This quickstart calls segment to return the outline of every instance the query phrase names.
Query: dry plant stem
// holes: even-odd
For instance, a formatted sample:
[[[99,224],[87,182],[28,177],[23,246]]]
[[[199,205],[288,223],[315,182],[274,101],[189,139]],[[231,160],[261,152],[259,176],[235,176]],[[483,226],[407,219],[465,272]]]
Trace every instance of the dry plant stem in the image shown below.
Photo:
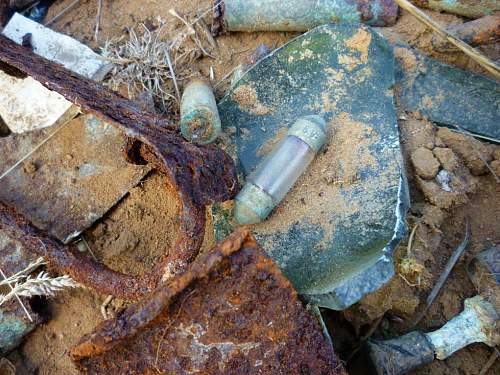
[[[491,367],[496,361],[500,354],[499,353],[498,349],[494,348],[493,347],[493,352],[486,363],[482,368],[478,375],[486,375],[486,374]]]
[[[470,224],[468,218],[466,221],[466,230],[465,237],[455,250],[454,250],[438,280],[426,300],[426,305],[424,309],[418,314],[417,318],[413,324],[413,326],[417,325],[425,315],[429,308],[432,304],[438,295],[449,276],[451,272],[458,260],[467,248],[470,241],[471,235]]]
[[[88,243],[83,235],[81,235],[81,239],[88,251],[91,255],[94,260],[97,261],[99,261],[98,260]]]
[[[51,296],[65,288],[73,288],[79,285],[67,275],[59,277],[51,278],[46,272],[42,271],[34,278],[29,276],[22,282],[16,283],[15,285],[9,293],[5,295],[0,295],[0,306],[14,297],[22,296],[26,297],[39,296]]]
[[[172,78],[172,79],[175,89],[177,101],[180,103],[180,92],[175,74],[174,68],[173,68],[168,48],[165,51],[168,65]]]
[[[95,41],[98,42],[98,37],[100,25],[101,16],[102,6],[102,0],[98,0],[97,8],[96,21],[94,36]]]
[[[194,35],[196,33],[194,28],[193,28],[191,24],[190,24],[181,16],[179,14],[175,9],[171,8],[168,13],[177,18],[183,23],[185,24],[189,31],[190,35]]]
[[[26,314],[31,323],[33,320],[31,316],[20,298],[15,292],[14,289],[10,283],[7,283],[9,286],[11,290],[11,293],[13,293],[15,297],[18,301]],[[0,268],[0,273],[2,277],[6,280],[7,280],[7,278],[3,271]],[[1,305],[1,300],[0,303]]]
[[[412,230],[409,237],[407,248],[407,253],[406,257],[408,258],[410,257],[413,244],[414,238],[416,231],[419,226],[421,222],[421,220],[419,220],[415,225]]]
[[[80,0],[75,0],[60,12],[52,18],[43,24],[46,26],[48,26],[56,21],[65,14],[71,10],[78,4]]]
[[[416,7],[407,0],[394,0],[398,5],[410,13],[427,26],[461,50],[493,75],[496,79],[500,79],[500,66],[472,47],[455,37],[438,24],[431,18],[422,11]]]
[[[46,264],[46,263],[43,257],[39,257],[38,259],[31,263],[24,269],[2,281],[0,281],[0,286],[3,285],[10,283],[14,283],[18,282],[21,278],[24,278],[29,274],[40,266]]]
[[[380,324],[384,316],[385,315],[381,315],[380,317],[376,319],[370,327],[368,331],[364,336],[360,338],[358,345],[352,352],[346,360],[347,362],[351,360],[355,355],[363,346],[364,343],[371,338]]]

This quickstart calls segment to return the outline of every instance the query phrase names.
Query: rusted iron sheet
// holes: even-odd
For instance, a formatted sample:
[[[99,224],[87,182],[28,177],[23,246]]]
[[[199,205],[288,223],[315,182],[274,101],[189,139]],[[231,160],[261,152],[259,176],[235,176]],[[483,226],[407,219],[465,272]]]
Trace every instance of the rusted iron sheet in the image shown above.
[[[185,141],[179,134],[177,127],[166,119],[160,118],[142,108],[137,104],[93,81],[70,71],[59,65],[38,56],[28,49],[15,43],[0,35],[0,60],[39,81],[46,87],[59,93],[70,101],[123,131],[129,138],[125,149],[128,160],[137,164],[150,163],[164,173],[178,192],[182,203],[180,211],[180,236],[172,251],[163,260],[163,279],[182,271],[197,254],[202,242],[205,219],[205,205],[221,202],[230,199],[238,192],[239,188],[233,161],[225,152],[214,146],[198,146]]]
[[[93,333],[83,338],[81,342],[71,350],[71,356],[86,374],[194,374],[336,374],[345,373],[333,350],[323,336],[320,326],[301,304],[294,289],[278,268],[262,251],[247,230],[240,229],[211,251],[198,257],[184,274],[158,289],[151,296],[139,303],[130,306],[115,318],[101,323]]]
[[[127,163],[121,154],[124,138],[120,131],[91,115],[85,115],[72,120],[25,163],[12,171],[0,181],[0,200],[13,207],[40,228],[46,230],[53,236],[66,243],[74,238],[89,227],[112,207],[134,186],[142,179],[149,170],[148,166],[138,166]],[[14,134],[5,138],[0,138],[0,174],[13,165],[56,130],[52,127],[21,134]]]

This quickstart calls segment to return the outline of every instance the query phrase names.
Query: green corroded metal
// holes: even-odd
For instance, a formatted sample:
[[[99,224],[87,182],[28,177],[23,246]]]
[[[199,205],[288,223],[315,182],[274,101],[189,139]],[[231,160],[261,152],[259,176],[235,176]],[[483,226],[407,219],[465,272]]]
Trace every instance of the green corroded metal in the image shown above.
[[[473,19],[478,18],[492,14],[500,10],[500,1],[496,0],[413,0],[411,1],[420,7],[427,8],[438,11],[441,11],[454,14]]]
[[[34,329],[37,323],[33,322],[30,322],[27,317],[19,314],[25,314],[19,308],[17,312],[10,312],[0,307],[0,356],[19,345],[23,337]]]
[[[272,197],[260,188],[251,183],[247,182],[235,199],[237,203],[234,213],[234,216],[237,222],[241,224],[254,224],[265,220],[275,206]]]
[[[316,153],[321,149],[325,143],[327,135],[326,126],[323,119],[317,116],[306,116],[308,117],[301,118],[290,128],[287,134],[290,135],[295,136],[303,141]]]
[[[483,76],[469,72],[437,61],[419,53],[410,47],[406,46],[397,46],[401,51],[400,55],[405,57],[397,62],[396,67],[397,93],[400,105],[407,110],[418,112],[435,123],[455,129],[459,128],[469,132],[478,137],[493,141],[500,142],[500,87],[498,83]],[[414,62],[410,64],[405,64],[404,60]]]
[[[371,0],[367,1],[355,0],[290,0],[286,1],[280,0],[224,0],[223,5],[223,13],[224,27],[231,31],[305,31],[317,26],[327,23],[358,23],[363,22],[371,25],[382,26],[390,26],[396,22],[398,6],[391,0]]]
[[[293,198],[300,202],[293,189],[267,220],[250,228],[269,255],[275,260],[300,294],[317,305],[337,309],[343,309],[356,302],[366,294],[379,288],[394,275],[392,251],[405,232],[404,217],[408,204],[407,185],[402,165],[398,130],[392,91],[394,83],[394,60],[392,48],[382,36],[375,31],[362,25],[331,24],[318,27],[288,43],[265,58],[241,77],[219,103],[219,108],[223,129],[236,128],[227,151],[234,157],[242,182],[265,157],[263,146],[275,141],[300,117],[307,115],[321,115],[330,127],[329,143],[318,155],[297,185],[304,189],[304,213],[285,210]],[[356,165],[355,181],[329,185],[322,192],[308,180],[307,173],[330,151],[342,146],[348,152],[352,147],[357,149],[348,160],[339,154],[335,171],[335,180],[341,181],[348,173],[347,161]],[[226,203],[212,207],[217,239],[222,239],[234,228],[233,205]],[[335,143],[340,133],[344,134],[345,142],[349,142],[349,129],[357,129],[358,135],[353,134],[350,146]],[[308,205],[315,205],[322,220],[312,215]],[[280,227],[269,230],[270,219],[276,224],[285,223]],[[365,147],[355,148],[358,142],[369,142]],[[242,101],[243,93],[254,101]],[[345,204],[344,211],[338,208]]]
[[[27,298],[20,297],[24,304],[24,306],[30,315],[32,322],[28,317],[26,312],[17,299],[13,299],[6,302],[0,307],[0,356],[14,348],[22,341],[23,337],[33,330],[41,321],[41,317],[37,313],[32,310]],[[25,268],[29,263],[35,260],[34,255],[26,250],[22,242],[15,238],[12,238],[0,230],[0,268],[4,274],[8,277],[13,275]],[[0,293],[7,293],[9,289],[8,285],[3,285]]]

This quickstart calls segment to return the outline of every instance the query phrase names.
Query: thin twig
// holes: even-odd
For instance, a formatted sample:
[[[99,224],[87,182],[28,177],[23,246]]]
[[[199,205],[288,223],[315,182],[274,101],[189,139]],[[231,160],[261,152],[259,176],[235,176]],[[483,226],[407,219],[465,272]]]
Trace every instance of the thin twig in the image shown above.
[[[500,66],[488,58],[480,52],[454,36],[419,9],[412,4],[407,0],[394,0],[398,5],[410,13],[420,21],[444,38],[457,47],[474,60],[494,76],[495,78],[500,79]]]
[[[357,346],[351,353],[347,359],[346,358],[346,362],[350,361],[355,355],[363,346],[364,343],[371,338],[380,324],[384,316],[384,314],[383,314],[373,322],[368,331],[365,335],[361,337]]]
[[[98,37],[100,25],[101,18],[102,4],[102,0],[98,0],[97,12],[96,17],[96,22],[94,36],[95,42],[98,42]]]
[[[18,301],[22,307],[27,316],[31,323],[33,320],[27,309],[20,298],[15,291],[13,286],[8,282],[7,283],[11,290],[11,293],[13,293],[15,297]],[[0,268],[0,273],[2,277],[6,280],[7,280],[7,278],[3,271]]]
[[[218,88],[218,86],[219,86],[233,74],[239,66],[239,65],[235,67],[225,75],[213,86],[214,90]]]
[[[75,0],[60,12],[52,18],[44,23],[45,26],[48,26],[56,21],[65,14],[71,10],[78,4],[80,0]]]
[[[180,103],[180,92],[175,74],[174,68],[173,68],[169,52],[167,47],[167,49],[165,51],[167,61],[168,65],[171,75],[175,90],[178,102]]]
[[[177,18],[183,23],[185,24],[188,29],[189,33],[192,35],[196,34],[196,32],[192,25],[183,17],[173,8],[171,8],[168,13]]]
[[[0,175],[0,180],[1,180],[5,177],[21,164],[30,157],[40,148],[58,133],[68,124],[70,123],[72,119],[70,119],[64,123],[40,143],[36,146],[19,160],[15,163],[13,165]]]
[[[82,241],[91,255],[95,261],[99,261],[98,260],[92,250],[88,243],[83,235],[80,236],[80,237]]]
[[[471,235],[470,224],[468,218],[466,221],[466,230],[465,237],[455,250],[454,250],[438,280],[426,300],[426,305],[424,309],[418,314],[417,318],[413,324],[413,326],[417,325],[421,320],[424,316],[438,295],[449,276],[451,272],[458,260],[467,248],[470,241]]]
[[[477,375],[485,375],[491,367],[496,361],[497,359],[500,355],[497,349],[495,348],[493,348],[493,352],[486,363],[482,368],[479,374]]]
[[[416,231],[416,230],[419,226],[421,222],[421,218],[415,225],[412,229],[412,230],[409,237],[407,248],[407,253],[408,254],[405,256],[409,258],[411,253],[413,242]]]

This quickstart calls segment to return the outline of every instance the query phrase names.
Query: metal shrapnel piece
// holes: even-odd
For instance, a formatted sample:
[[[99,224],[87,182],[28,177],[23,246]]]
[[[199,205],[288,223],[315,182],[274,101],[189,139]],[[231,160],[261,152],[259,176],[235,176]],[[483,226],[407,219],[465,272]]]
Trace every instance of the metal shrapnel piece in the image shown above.
[[[455,317],[438,330],[428,333],[423,333],[415,331],[394,339],[383,341],[372,341],[367,344],[367,349],[371,363],[378,375],[400,375],[429,363],[436,359],[442,360],[447,358],[455,352],[471,344],[480,342],[492,347],[500,344],[500,335],[497,328],[499,316],[493,305],[479,295],[465,300],[463,312]]]
[[[463,312],[451,320],[438,330],[425,334],[434,347],[436,358],[442,360],[448,357],[456,351],[473,343],[481,342],[491,347],[500,344],[500,334],[495,332],[499,317],[497,312],[491,304],[480,296],[475,297],[465,300]]]

